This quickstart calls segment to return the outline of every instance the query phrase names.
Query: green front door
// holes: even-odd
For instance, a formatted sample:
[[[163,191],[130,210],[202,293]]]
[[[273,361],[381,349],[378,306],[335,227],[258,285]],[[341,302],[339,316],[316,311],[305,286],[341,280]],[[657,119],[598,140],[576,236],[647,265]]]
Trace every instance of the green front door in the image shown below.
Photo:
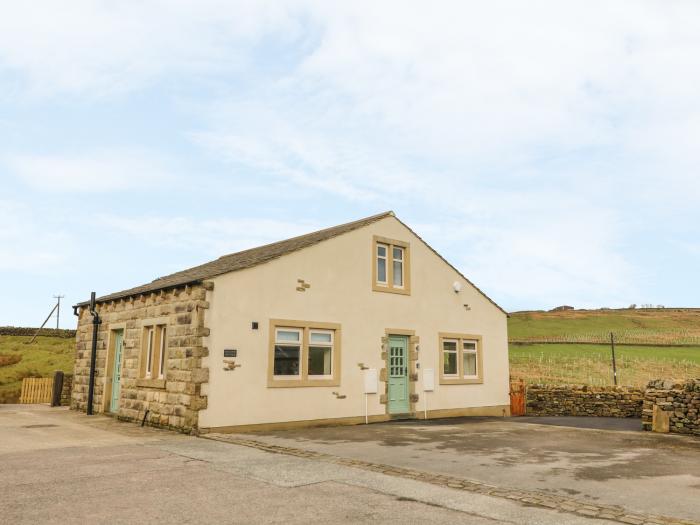
[[[123,339],[123,331],[119,331],[115,332],[114,357],[113,366],[110,411],[113,412],[117,412],[119,407],[120,388],[120,384],[122,361]]]
[[[408,340],[406,336],[389,336],[389,373],[388,408],[390,414],[404,414],[409,413],[408,374]]]

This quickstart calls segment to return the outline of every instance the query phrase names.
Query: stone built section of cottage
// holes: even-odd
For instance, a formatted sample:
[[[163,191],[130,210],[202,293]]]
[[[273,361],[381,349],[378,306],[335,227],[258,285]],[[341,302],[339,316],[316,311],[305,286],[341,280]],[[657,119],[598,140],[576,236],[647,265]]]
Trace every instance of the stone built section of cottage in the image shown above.
[[[213,283],[205,283],[151,292],[99,303],[96,308],[102,321],[97,336],[97,352],[93,408],[94,412],[102,412],[106,402],[103,398],[111,327],[118,323],[124,325],[120,403],[116,416],[120,419],[140,422],[147,413],[146,422],[151,425],[186,432],[196,433],[198,428],[198,411],[207,407],[207,398],[202,393],[202,385],[208,382],[209,370],[203,363],[209,354],[205,342],[210,330],[205,327],[205,312],[209,307],[207,291],[213,289]],[[84,304],[80,307],[76,343],[76,355],[71,408],[86,411],[87,403],[93,326],[91,313]],[[144,338],[143,320],[166,317],[167,348],[163,380],[141,378]]]

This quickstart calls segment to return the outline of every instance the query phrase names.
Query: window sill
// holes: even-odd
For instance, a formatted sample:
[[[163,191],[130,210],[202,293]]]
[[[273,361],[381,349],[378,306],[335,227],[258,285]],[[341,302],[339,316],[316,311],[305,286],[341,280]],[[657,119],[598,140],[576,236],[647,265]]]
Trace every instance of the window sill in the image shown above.
[[[166,381],[165,379],[155,379],[141,378],[137,380],[137,387],[148,388],[165,389]]]
[[[404,295],[410,295],[410,288],[401,288],[391,287],[374,283],[373,287],[373,291],[380,292],[397,294]]]
[[[284,388],[307,387],[319,387],[340,386],[340,379],[328,379],[284,380],[279,380],[273,379],[268,381],[267,388]]]
[[[483,384],[483,378],[440,378],[440,385],[455,385],[476,384]]]

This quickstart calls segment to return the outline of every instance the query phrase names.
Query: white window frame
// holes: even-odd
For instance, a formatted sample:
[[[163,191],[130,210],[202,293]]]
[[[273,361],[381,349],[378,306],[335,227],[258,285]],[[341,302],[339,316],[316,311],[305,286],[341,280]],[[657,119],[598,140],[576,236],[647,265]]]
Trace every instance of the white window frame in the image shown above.
[[[332,379],[334,371],[333,365],[335,356],[334,354],[335,340],[334,342],[335,335],[335,331],[333,330],[309,328],[309,338],[307,346],[306,359],[305,365],[308,378],[312,380],[325,379]],[[309,372],[308,363],[310,355],[310,350],[312,346],[317,347],[330,348],[331,352],[330,359],[330,374],[313,375]],[[330,343],[322,342],[320,343],[312,342],[312,334],[316,333],[330,334]]]
[[[459,373],[460,365],[459,360],[461,356],[459,351],[460,343],[459,339],[442,339],[442,374],[446,378],[459,378]],[[445,373],[445,362],[444,353],[455,354],[455,365],[456,369],[455,373]],[[454,351],[445,349],[445,343],[454,343],[455,347]]]
[[[147,334],[147,348],[146,365],[145,378],[152,378],[153,357],[155,333],[155,326],[149,326]]]
[[[275,335],[273,351],[273,376],[274,380],[290,380],[297,381],[301,379],[302,375],[302,368],[304,365],[303,361],[304,333],[304,329],[295,327],[289,327],[279,326],[275,328]],[[274,374],[275,362],[274,364],[275,351],[275,347],[278,346],[298,346],[299,350],[299,360],[298,375],[278,375]],[[295,332],[299,334],[299,338],[297,342],[291,341],[281,341],[277,338],[280,331]]]
[[[394,268],[394,263],[399,262],[401,266],[401,283],[399,284],[392,282],[392,286],[395,288],[402,289],[404,288],[405,278],[405,263],[404,265],[406,249],[401,246],[392,245],[391,250],[392,278],[395,278],[396,274]],[[401,259],[396,259],[394,253],[395,250],[399,250],[401,253]]]
[[[472,339],[461,339],[462,349],[462,366],[464,369],[464,354],[473,354],[475,357],[475,368],[476,374],[470,375],[464,373],[463,378],[468,379],[477,379],[479,376],[479,358],[478,347],[479,341]],[[465,343],[473,343],[474,347],[473,349],[465,349],[464,346]]]
[[[389,253],[391,249],[391,246],[385,243],[377,242],[376,245],[376,258],[375,262],[376,268],[376,275],[377,283],[383,285],[388,285],[389,281],[389,268],[390,260]],[[379,273],[379,261],[384,259],[385,267],[384,271],[385,275],[385,280],[380,280]],[[385,255],[381,256],[379,252],[380,248],[383,248],[385,251]]]
[[[167,347],[166,341],[167,331],[167,327],[168,326],[164,325],[159,326],[160,336],[159,362],[159,369],[158,378],[163,380],[165,373],[165,359]]]

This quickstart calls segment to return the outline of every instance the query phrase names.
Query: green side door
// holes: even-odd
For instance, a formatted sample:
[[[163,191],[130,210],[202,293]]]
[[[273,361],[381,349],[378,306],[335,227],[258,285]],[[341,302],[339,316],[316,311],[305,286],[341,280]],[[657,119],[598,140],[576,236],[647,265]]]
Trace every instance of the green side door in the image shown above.
[[[388,408],[390,414],[405,414],[410,412],[408,388],[408,338],[405,336],[389,336],[388,399]]]
[[[111,395],[110,412],[117,412],[119,408],[121,370],[122,364],[123,336],[123,331],[119,331],[115,333],[114,357]]]

